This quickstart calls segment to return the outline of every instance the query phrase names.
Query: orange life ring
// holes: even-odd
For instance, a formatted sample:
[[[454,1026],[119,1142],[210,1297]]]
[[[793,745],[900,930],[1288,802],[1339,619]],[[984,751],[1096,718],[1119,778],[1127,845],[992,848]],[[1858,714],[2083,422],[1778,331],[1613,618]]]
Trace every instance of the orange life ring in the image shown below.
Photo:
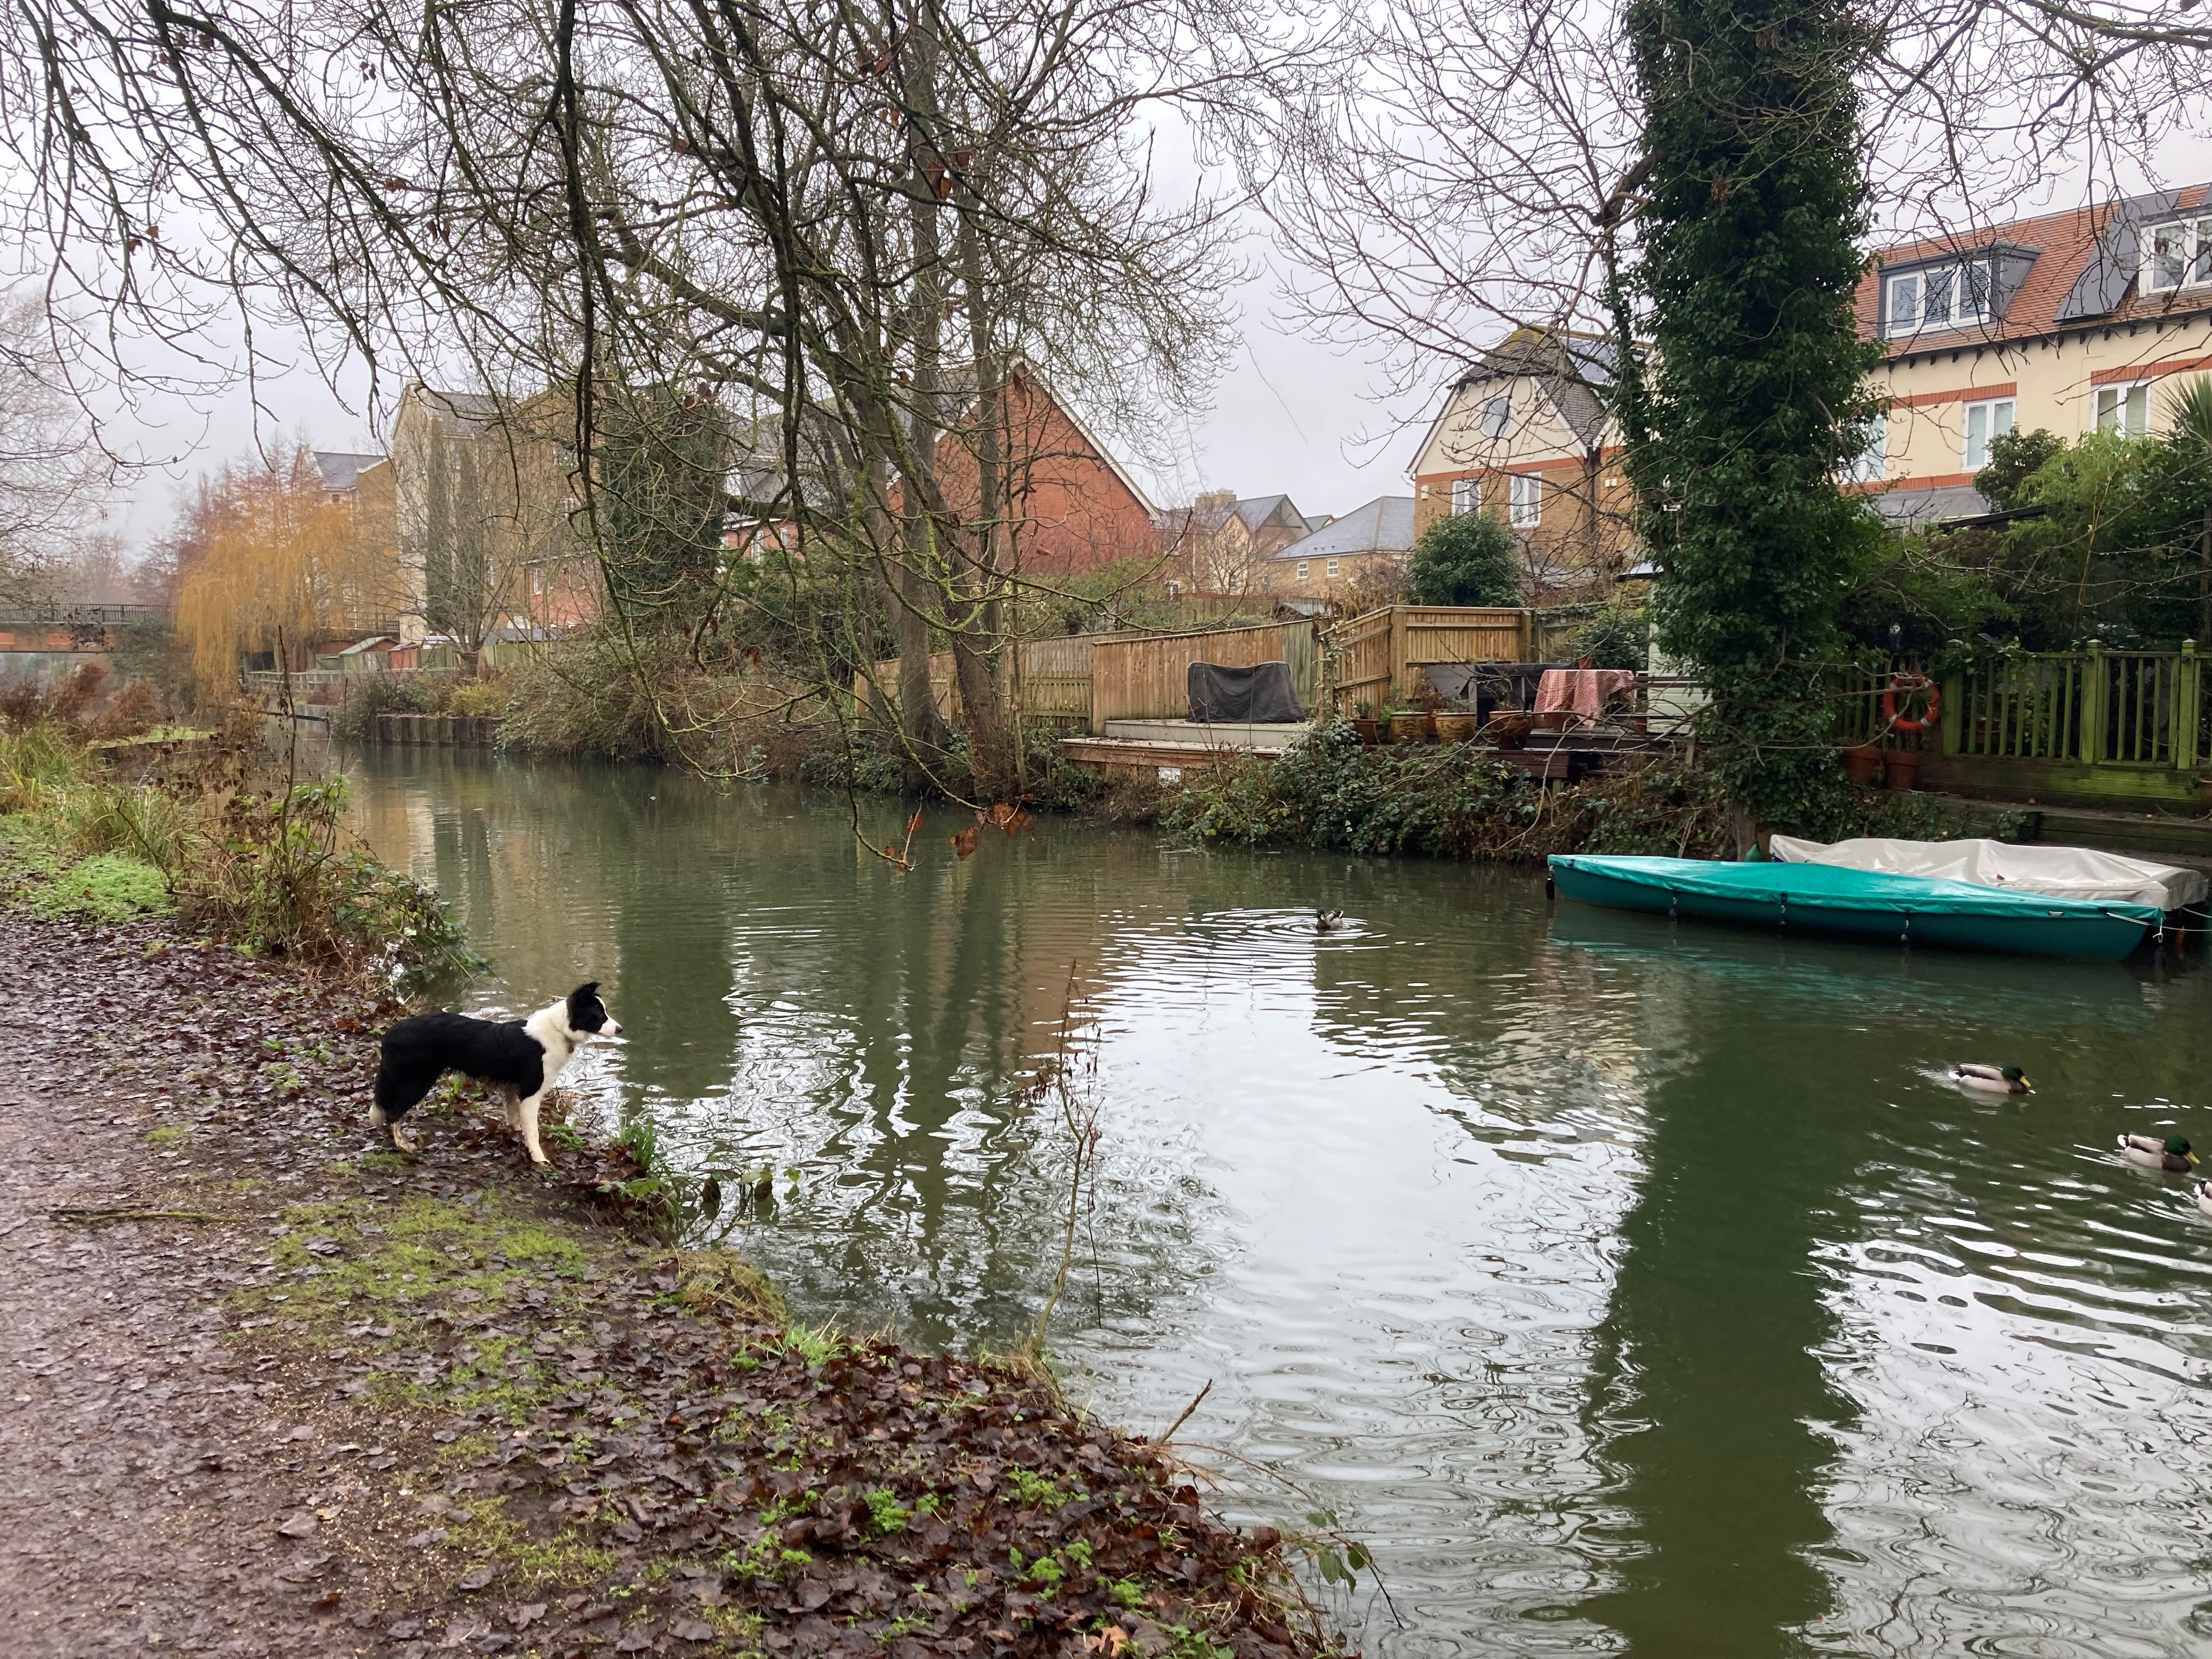
[[[1905,732],[1918,732],[1931,727],[1940,717],[1942,703],[1941,687],[1929,677],[1912,672],[1901,672],[1893,675],[1882,696],[1882,711],[1885,723],[1893,730]],[[1926,696],[1924,712],[1917,718],[1899,716],[1898,709],[1901,695],[1906,698],[1922,691]]]

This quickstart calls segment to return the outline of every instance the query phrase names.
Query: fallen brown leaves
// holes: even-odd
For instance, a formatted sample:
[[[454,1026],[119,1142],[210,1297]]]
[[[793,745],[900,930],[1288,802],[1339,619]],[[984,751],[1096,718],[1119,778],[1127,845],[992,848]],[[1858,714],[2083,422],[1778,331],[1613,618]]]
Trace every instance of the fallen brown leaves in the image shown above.
[[[104,930],[0,917],[0,975],[40,984],[60,1060],[21,1081],[61,1095],[135,1093],[158,1139],[146,1148],[149,1191],[71,1196],[146,1214],[97,1230],[104,1248],[143,1249],[155,1213],[246,1180],[257,1192],[209,1207],[258,1221],[282,1207],[289,1224],[196,1229],[206,1281],[234,1286],[229,1342],[272,1393],[265,1405],[343,1454],[266,1527],[308,1570],[349,1579],[292,1597],[337,1633],[374,1632],[389,1652],[832,1654],[1301,1659],[1325,1644],[1291,1613],[1276,1534],[1241,1534],[1209,1516],[1195,1488],[1154,1449],[1081,1417],[1035,1376],[992,1364],[789,1331],[714,1257],[675,1255],[608,1225],[610,1195],[635,1173],[618,1148],[562,1149],[552,1180],[535,1176],[502,1124],[460,1107],[428,1125],[422,1158],[356,1159],[377,1146],[362,1123],[377,1031],[393,1012],[349,992],[185,941],[150,924]],[[418,1239],[404,1291],[379,1266],[423,1206],[486,1231],[477,1253]],[[521,1216],[566,1252],[558,1273],[514,1259],[502,1216]]]

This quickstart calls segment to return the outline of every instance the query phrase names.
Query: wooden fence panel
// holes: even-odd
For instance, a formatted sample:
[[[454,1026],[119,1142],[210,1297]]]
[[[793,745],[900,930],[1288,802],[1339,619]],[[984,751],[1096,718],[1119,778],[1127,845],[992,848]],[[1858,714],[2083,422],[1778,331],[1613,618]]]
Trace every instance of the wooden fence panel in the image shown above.
[[[1393,700],[1393,653],[1395,607],[1387,607],[1348,620],[1330,631],[1327,649],[1334,665],[1333,683],[1336,713],[1352,714],[1364,703],[1377,714]]]
[[[1145,637],[1099,637],[1093,640],[1091,684],[1091,730],[1100,734],[1109,719],[1182,718],[1188,714],[1188,670],[1192,663],[1203,661],[1230,666],[1248,666],[1285,659],[1286,627],[1310,627],[1307,624],[1275,624],[1218,631]]]
[[[1055,725],[1078,725],[1089,729],[1091,708],[1091,665],[1094,643],[1099,636],[1085,635],[1061,636],[1024,641],[1021,648],[1020,708],[1024,719]]]
[[[933,694],[941,716],[950,722],[957,720],[959,707],[953,655],[951,652],[933,653],[930,659],[930,678]],[[887,704],[895,709],[898,703],[900,679],[900,659],[894,659],[876,662],[873,670],[875,684]],[[855,698],[864,705],[869,701],[870,690],[866,677],[856,672],[853,690]]]
[[[1521,662],[1531,660],[1533,619],[1530,611],[1515,608],[1406,606],[1397,608],[1403,638],[1399,652],[1401,668],[1431,664],[1462,664],[1483,662]],[[1413,688],[1411,679],[1401,673],[1400,683],[1408,690]]]
[[[1379,713],[1384,707],[1406,702],[1420,686],[1417,669],[1428,665],[1530,661],[1534,630],[1533,612],[1514,607],[1389,606],[1349,620],[1331,631],[1328,648],[1334,666],[1334,686],[1337,710],[1351,714],[1363,702]]]

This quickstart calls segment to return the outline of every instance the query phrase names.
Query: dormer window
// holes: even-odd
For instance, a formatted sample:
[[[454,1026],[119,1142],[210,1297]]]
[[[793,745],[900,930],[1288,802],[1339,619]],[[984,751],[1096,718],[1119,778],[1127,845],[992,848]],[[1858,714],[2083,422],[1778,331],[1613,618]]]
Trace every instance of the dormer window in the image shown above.
[[[2146,228],[2142,233],[2142,286],[2145,293],[2169,291],[2212,282],[2212,218],[2197,218]]]
[[[1510,431],[1511,424],[1511,403],[1510,395],[1501,394],[1486,400],[1480,406],[1477,420],[1478,430],[1482,436],[1491,439],[1503,438]]]
[[[1987,259],[1978,258],[1920,268],[1886,277],[1886,333],[1892,337],[1912,335],[1928,330],[1950,329],[1984,323],[1990,318],[1991,268]]]

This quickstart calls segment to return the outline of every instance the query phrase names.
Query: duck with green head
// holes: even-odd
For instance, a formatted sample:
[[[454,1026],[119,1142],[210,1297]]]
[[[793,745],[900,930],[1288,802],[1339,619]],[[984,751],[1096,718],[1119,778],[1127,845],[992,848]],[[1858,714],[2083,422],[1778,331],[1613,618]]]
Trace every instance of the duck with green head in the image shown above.
[[[2178,1135],[2161,1139],[2138,1133],[2122,1133],[2118,1139],[2118,1150],[2124,1159],[2142,1168],[2186,1174],[2199,1162],[2188,1139]]]
[[[1950,1080],[1959,1086],[1979,1091],[2017,1095],[2030,1092],[2032,1086],[2025,1077],[2023,1069],[2017,1066],[1999,1066],[1980,1062],[1965,1062],[1954,1066],[1949,1073]]]

